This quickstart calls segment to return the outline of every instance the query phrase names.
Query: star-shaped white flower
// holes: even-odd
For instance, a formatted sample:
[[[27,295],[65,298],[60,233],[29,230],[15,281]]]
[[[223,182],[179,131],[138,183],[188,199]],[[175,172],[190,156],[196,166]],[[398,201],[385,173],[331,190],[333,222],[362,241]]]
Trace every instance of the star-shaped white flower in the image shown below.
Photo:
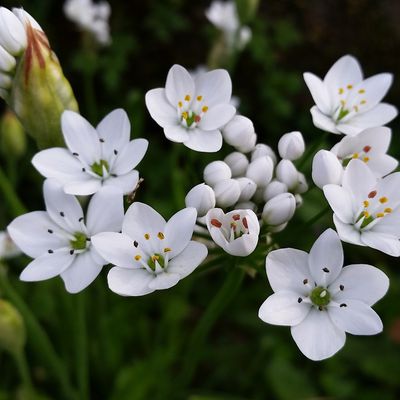
[[[168,222],[158,213],[148,205],[137,202],[131,205],[125,215],[122,227],[122,233],[103,232],[92,238],[92,242],[98,252],[109,262],[115,265],[108,274],[108,283],[111,290],[123,296],[139,296],[151,293],[156,290],[167,289],[175,285],[182,279],[189,275],[207,256],[207,248],[202,244],[191,240],[197,215],[195,208],[185,208],[174,215]]]
[[[338,234],[343,241],[363,246],[368,246],[396,257],[400,256],[400,195],[399,191],[400,183],[400,172],[394,173],[380,179],[376,177],[364,162],[356,159],[349,163],[343,175],[342,185],[328,184],[323,187],[324,193],[334,213],[333,218]]]
[[[373,266],[362,264],[349,265],[343,268],[343,251],[341,243],[335,231],[328,229],[315,242],[309,254],[303,251],[289,248],[272,251],[266,258],[266,271],[269,282],[274,292],[260,307],[259,316],[264,322],[276,325],[291,326],[291,334],[302,353],[313,361],[322,360],[332,356],[344,346],[346,337],[345,332],[356,335],[373,335],[382,331],[382,322],[371,306],[384,296],[388,289],[389,281],[385,274]]]
[[[388,73],[383,73],[364,79],[360,65],[354,57],[347,55],[339,59],[330,69],[323,80],[311,73],[305,73],[304,78],[316,105],[311,108],[311,112],[315,126],[326,131],[338,134],[355,135],[366,128],[382,126],[388,123],[397,116],[397,110],[394,106],[381,102],[392,83],[392,75]]]
[[[46,179],[43,189],[46,211],[37,211],[28,213],[16,218],[8,227],[8,232],[15,243],[23,252],[34,259],[21,273],[20,279],[24,281],[39,281],[49,279],[60,274],[68,292],[75,293],[84,289],[97,277],[106,261],[95,251],[91,243],[91,236],[104,231],[120,231],[124,213],[122,192],[116,188],[108,187],[103,188],[92,197],[88,206],[86,221],[79,202],[74,196],[65,194],[60,183],[53,179]]]
[[[146,105],[152,118],[163,128],[166,138],[174,142],[182,143],[189,148],[201,152],[216,152],[222,147],[222,135],[220,129],[236,114],[236,109],[230,104],[232,88],[231,80],[227,71],[220,69],[201,74],[194,80],[187,70],[179,65],[175,65],[169,70],[165,88],[152,89],[146,93]]]
[[[121,109],[116,109],[106,116],[95,129],[87,120],[77,113],[70,111],[65,111],[62,116],[62,131],[67,148],[52,148],[41,151],[33,157],[32,162],[36,169],[47,178],[56,178],[63,186],[66,193],[77,195],[89,195],[95,193],[103,186],[109,185],[120,188],[125,194],[133,191],[138,183],[139,175],[135,168],[143,158],[147,150],[148,144],[147,139],[137,139],[130,141],[130,123],[126,112]]]
[[[252,253],[257,246],[260,227],[256,214],[251,209],[234,210],[225,214],[221,208],[214,208],[209,211],[206,216],[206,221],[207,227],[214,242],[222,248],[228,253],[235,256],[246,256]]]

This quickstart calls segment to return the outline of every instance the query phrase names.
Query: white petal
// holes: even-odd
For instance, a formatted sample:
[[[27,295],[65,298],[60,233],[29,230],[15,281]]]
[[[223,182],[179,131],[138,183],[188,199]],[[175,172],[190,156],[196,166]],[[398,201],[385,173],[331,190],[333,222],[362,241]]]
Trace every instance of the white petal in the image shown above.
[[[129,172],[138,165],[143,158],[147,150],[148,146],[148,141],[145,139],[135,139],[126,144],[121,150],[118,154],[116,159],[112,167],[112,172],[118,175],[122,175]]]
[[[260,307],[258,315],[260,319],[267,323],[275,325],[293,326],[299,324],[307,315],[310,311],[312,307],[309,303],[302,302],[298,303],[299,295],[300,294],[288,291],[280,291],[268,297]]]
[[[396,208],[392,213],[386,214],[384,218],[380,218],[378,222],[375,224],[371,230],[376,233],[381,233],[381,234],[394,236],[400,239],[400,209]]]
[[[8,72],[12,71],[15,67],[16,66],[16,62],[15,58],[11,55],[0,45],[0,71]]]
[[[156,122],[156,123],[162,127],[171,126],[178,124],[179,122],[177,114],[177,110],[169,103],[165,93],[165,89],[161,88],[157,88],[149,91],[146,93],[145,100],[147,108],[151,116]],[[176,102],[175,107],[179,106]]]
[[[164,229],[166,247],[172,248],[169,254],[171,259],[180,253],[187,246],[193,234],[194,227],[196,222],[197,212],[195,208],[186,208],[181,210],[171,217],[167,223]]]
[[[189,139],[186,141],[184,141],[185,146],[193,150],[201,152],[216,152],[220,150],[222,146],[222,135],[219,130],[209,131],[203,131],[197,128],[189,131]]]
[[[203,262],[206,257],[208,252],[207,248],[204,244],[193,241],[190,241],[183,251],[177,256],[170,260],[168,266],[168,272],[180,275],[180,279],[184,278],[190,274]]]
[[[319,285],[326,287],[338,277],[343,266],[343,250],[341,242],[336,232],[332,229],[328,229],[323,232],[315,242],[310,251],[308,259],[310,270],[315,282]]]
[[[177,143],[182,143],[188,140],[189,138],[189,134],[188,130],[178,123],[179,124],[165,126],[164,129],[164,133],[167,139]]]
[[[333,218],[333,220],[338,234],[341,240],[345,242],[363,246],[366,246],[362,243],[361,238],[360,232],[359,230],[355,228],[353,224],[349,224],[342,222],[334,213]]]
[[[131,269],[131,270],[120,268],[114,267],[109,271],[108,276],[108,283],[110,290],[120,295],[125,296],[141,296],[151,293],[155,290],[150,288],[149,287],[150,282],[154,279],[154,275],[149,273],[144,269]]]
[[[113,177],[111,176],[102,182],[104,186],[114,186],[121,190],[124,195],[133,192],[136,188],[137,184],[139,180],[139,174],[137,170],[133,170],[126,174]]]
[[[16,55],[26,48],[27,44],[27,37],[24,27],[15,15],[11,11],[4,7],[0,7],[0,45],[6,50],[13,55]]]
[[[52,278],[60,274],[69,267],[74,260],[76,256],[70,254],[69,249],[65,248],[56,250],[52,253],[46,253],[34,259],[21,273],[20,278],[23,281],[40,281]]]
[[[102,187],[102,183],[100,179],[97,179],[87,174],[82,176],[80,180],[72,180],[64,184],[63,188],[64,188],[65,193],[73,195],[77,195],[86,196],[95,193]]]
[[[96,131],[93,127],[87,120],[77,113],[72,111],[64,111],[61,118],[61,122],[64,139],[71,153],[78,153],[81,160],[89,166],[99,160],[101,154],[99,137]]]
[[[194,97],[194,93],[195,87],[194,82],[188,71],[183,67],[179,65],[175,64],[171,68],[168,73],[166,82],[165,91],[166,96],[171,105],[177,107],[179,100],[183,102],[186,95]]]
[[[128,144],[130,137],[130,130],[131,128],[129,119],[127,113],[122,109],[115,109],[103,118],[96,128],[98,135],[97,140],[102,139],[103,141],[101,145],[104,159],[109,160],[115,150],[120,151]]]
[[[65,271],[61,273],[61,277],[64,282],[66,290],[70,293],[77,293],[81,291],[90,285],[94,281],[101,271],[102,265],[95,262],[91,255],[91,251],[87,251],[76,256],[74,261]]]
[[[216,104],[229,103],[231,98],[232,90],[232,83],[229,74],[226,70],[221,69],[218,69],[199,75],[196,80],[196,95],[201,95],[204,99],[204,104],[210,108]]]
[[[376,249],[394,257],[400,257],[400,242],[398,238],[393,236],[369,230],[361,233],[361,240],[363,244],[369,247]]]
[[[328,184],[323,187],[323,191],[326,198],[329,204],[333,211],[342,222],[347,223],[352,223],[354,218],[352,201],[350,193],[349,194],[347,190],[340,186],[332,184]]]
[[[229,104],[218,104],[211,108],[202,116],[201,120],[198,125],[200,129],[208,131],[212,130],[219,129],[229,122],[233,117],[236,112],[236,108]]]
[[[226,252],[232,255],[241,257],[245,257],[252,253],[255,249],[258,243],[258,238],[259,240],[258,234],[246,234],[230,242],[229,242],[223,247]]]
[[[91,235],[102,232],[117,232],[121,230],[124,215],[123,198],[122,192],[119,189],[108,186],[109,187],[104,187],[92,197],[88,206],[86,222],[87,228]]]
[[[102,232],[92,237],[91,242],[98,253],[109,263],[111,263],[119,267],[131,269],[142,267],[139,263],[135,261],[135,256],[140,253],[138,249],[134,247],[134,243],[130,237],[124,234],[112,232]]]
[[[159,274],[149,283],[149,287],[150,289],[159,290],[167,289],[177,284],[181,278],[179,274],[172,273],[166,272],[164,272]]]
[[[312,116],[313,122],[316,127],[328,132],[331,132],[336,134],[340,134],[340,133],[336,127],[336,123],[333,121],[331,117],[327,116],[320,111],[316,106],[313,106],[310,110]]]
[[[320,78],[315,75],[311,73],[304,73],[303,76],[305,82],[311,94],[316,105],[321,112],[325,114],[330,114],[332,110],[331,107],[329,94],[325,86]]]
[[[382,321],[376,313],[371,307],[360,301],[356,300],[346,300],[340,307],[328,307],[328,313],[333,323],[340,329],[344,330],[344,331],[354,335],[373,335],[382,331],[383,327]]]
[[[333,293],[337,292],[334,296],[334,302],[341,303],[349,299],[362,301],[368,305],[371,306],[383,297],[386,293],[389,287],[389,279],[382,271],[375,267],[363,264],[353,264],[343,268],[342,272],[335,282],[330,285],[329,290]]]
[[[320,311],[314,308],[313,308],[304,320],[298,325],[291,328],[291,334],[297,345],[303,354],[310,359],[314,361],[322,360],[331,357],[343,347],[345,343],[345,332],[334,325],[330,319],[327,311]]]
[[[306,283],[314,284],[309,270],[308,261],[308,254],[305,252],[297,249],[286,248],[271,251],[266,258],[266,271],[269,282],[274,292],[282,291],[292,291],[299,294],[306,295],[309,291],[309,287]]]
[[[50,178],[45,181],[43,187],[44,198],[46,206],[46,209],[51,219],[67,231],[73,233],[81,231],[81,220],[83,217],[83,212],[79,202],[74,196],[65,193],[61,185],[54,179]]]
[[[10,236],[14,242],[24,253],[33,258],[37,257],[45,253],[49,250],[54,250],[59,248],[66,247],[69,243],[68,239],[62,239],[54,233],[62,233],[59,227],[53,222],[45,211],[35,211],[20,216],[13,220],[7,229]],[[50,229],[52,233],[48,233]]]
[[[39,152],[33,157],[32,162],[34,166],[41,174],[47,178],[55,178],[62,182],[67,182],[73,180],[79,180],[79,176],[87,176],[82,170],[82,164],[78,159],[71,154],[71,152],[64,148],[51,148]]]
[[[376,177],[382,177],[394,171],[397,167],[399,163],[397,159],[386,154],[377,154],[370,158],[367,164],[370,169],[372,170]]]

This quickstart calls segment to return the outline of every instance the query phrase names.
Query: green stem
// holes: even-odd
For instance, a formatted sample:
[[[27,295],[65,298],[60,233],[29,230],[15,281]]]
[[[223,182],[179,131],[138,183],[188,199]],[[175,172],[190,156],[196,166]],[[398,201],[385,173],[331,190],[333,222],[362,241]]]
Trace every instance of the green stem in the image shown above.
[[[40,325],[36,318],[24,301],[8,281],[4,272],[0,270],[0,287],[5,296],[9,298],[20,311],[24,319],[29,333],[30,343],[38,355],[48,367],[48,371],[55,377],[60,385],[62,393],[64,393],[64,398],[69,399],[76,399],[74,391],[70,383],[66,369],[56,353],[46,333]]]
[[[208,336],[216,321],[224,310],[233,299],[238,291],[244,278],[245,270],[233,264],[223,285],[212,300],[196,327],[190,339],[183,363],[181,379],[183,386],[189,385],[196,371],[202,351],[203,346]]]
[[[14,218],[27,212],[25,207],[20,200],[9,180],[1,167],[0,168],[0,191],[4,194],[4,199],[8,205],[11,210]]]
[[[76,342],[76,367],[78,384],[80,396],[79,399],[81,400],[85,400],[90,398],[89,391],[89,375],[88,371],[89,367],[88,362],[87,334],[86,319],[86,314],[85,293],[81,293],[77,295],[77,319]]]
[[[29,393],[33,393],[33,386],[31,378],[30,373],[25,354],[23,349],[21,349],[21,350],[15,353],[13,353],[14,358],[18,368],[23,385],[29,392]]]

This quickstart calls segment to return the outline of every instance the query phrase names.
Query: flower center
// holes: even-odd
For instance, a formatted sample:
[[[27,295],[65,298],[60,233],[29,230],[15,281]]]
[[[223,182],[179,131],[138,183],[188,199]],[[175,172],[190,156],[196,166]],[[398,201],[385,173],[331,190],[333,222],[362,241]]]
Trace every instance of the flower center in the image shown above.
[[[109,170],[109,165],[107,161],[102,159],[98,162],[96,162],[90,166],[93,172],[102,177],[103,177],[104,169],[105,169],[108,174]]]
[[[208,106],[204,105],[203,100],[203,96],[198,96],[194,99],[188,94],[186,94],[183,100],[178,102],[178,114],[182,125],[187,128],[195,128],[200,121],[202,117],[208,110]]]
[[[148,259],[147,264],[151,269],[151,270],[155,271],[158,263],[158,266],[159,264],[161,268],[165,268],[165,260],[163,256],[161,254],[157,253],[153,255]]]
[[[310,299],[315,306],[320,307],[326,307],[329,303],[331,298],[330,294],[326,288],[318,286],[319,287],[314,288],[311,293],[310,295]]]
[[[345,86],[338,89],[338,93],[340,97],[340,107],[336,119],[337,123],[338,122],[348,115],[352,111],[357,113],[367,104],[367,100],[365,98],[365,94],[366,90],[362,88],[358,89],[356,93],[353,91],[354,87],[351,83]]]
[[[84,233],[80,232],[76,232],[74,235],[74,240],[71,240],[70,243],[72,249],[77,250],[82,250],[86,249],[87,239],[86,235]]]
[[[388,197],[384,196],[377,197],[377,191],[373,189],[368,195],[368,199],[363,201],[363,210],[358,217],[356,222],[362,221],[360,227],[361,228],[365,228],[373,221],[377,218],[382,218],[392,212],[392,208],[387,205],[389,201]]]
[[[367,145],[365,146],[364,146],[362,150],[358,152],[354,152],[354,153],[347,156],[342,160],[342,164],[345,168],[347,166],[352,159],[359,159],[365,162],[367,164],[370,159],[370,158],[368,154],[370,152],[371,148],[371,146]]]

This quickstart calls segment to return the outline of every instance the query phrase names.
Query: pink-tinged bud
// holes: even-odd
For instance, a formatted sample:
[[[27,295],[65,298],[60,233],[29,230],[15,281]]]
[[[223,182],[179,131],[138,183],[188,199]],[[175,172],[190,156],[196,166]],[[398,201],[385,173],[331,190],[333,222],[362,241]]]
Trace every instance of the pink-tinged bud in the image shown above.
[[[186,207],[192,207],[196,208],[199,217],[203,217],[212,208],[214,208],[216,203],[215,194],[212,188],[206,184],[202,183],[202,184],[197,185],[191,189],[185,197],[185,201]]]
[[[302,156],[305,150],[305,145],[303,137],[301,133],[297,131],[284,134],[280,139],[278,143],[278,148],[279,154],[282,159],[296,160]]]
[[[244,175],[246,171],[249,164],[247,157],[243,154],[239,152],[233,152],[228,155],[224,160],[226,164],[230,167],[232,173],[232,177],[239,177]]]
[[[262,214],[262,219],[267,225],[271,225],[275,226],[283,224],[289,221],[293,216],[296,209],[296,201],[294,196],[290,193],[283,193],[276,196],[267,202],[264,207]]]
[[[238,201],[241,193],[239,183],[235,180],[231,179],[227,179],[217,183],[214,188],[215,195],[216,199],[216,204],[219,206],[224,208],[232,206]]]
[[[273,173],[274,166],[271,157],[267,156],[262,157],[258,158],[251,162],[248,167],[246,173],[246,177],[249,178],[256,183],[257,186],[264,187],[271,181]]]
[[[208,164],[205,168],[203,174],[203,178],[206,184],[213,187],[219,182],[231,178],[232,173],[229,167],[225,162],[221,161],[215,161]]]
[[[319,150],[315,155],[312,164],[312,178],[314,182],[318,187],[322,189],[324,185],[329,184],[335,184],[340,185],[342,180],[343,170],[342,164],[341,164],[336,155],[329,151],[325,150]]]

